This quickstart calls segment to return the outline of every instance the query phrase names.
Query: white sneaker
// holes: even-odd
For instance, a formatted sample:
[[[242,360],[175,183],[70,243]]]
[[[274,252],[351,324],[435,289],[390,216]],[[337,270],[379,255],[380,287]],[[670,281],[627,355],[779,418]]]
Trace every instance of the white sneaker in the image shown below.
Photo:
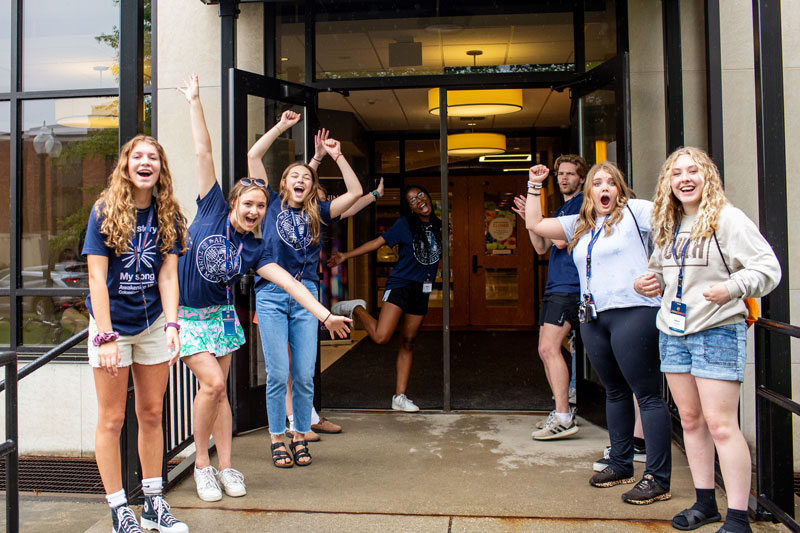
[[[576,433],[580,430],[575,422],[575,415],[570,413],[570,420],[566,423],[562,423],[554,411],[549,414],[544,426],[540,429],[532,433],[533,440],[552,440],[566,438]]]
[[[403,394],[393,396],[392,401],[392,409],[395,410],[409,412],[415,412],[419,411],[419,407]]]
[[[548,417],[541,419],[536,425],[536,429],[541,429],[545,427],[549,420],[551,415],[555,417],[555,409],[548,414]],[[577,407],[574,405],[570,405],[570,414],[573,415],[574,421],[576,426],[580,425],[578,420],[576,416]]]
[[[218,476],[218,480],[227,495],[231,497],[240,497],[246,495],[246,488],[243,474],[237,470],[232,468],[228,468],[219,472]]]
[[[360,299],[353,300],[349,300],[343,301],[338,302],[332,306],[331,311],[333,314],[345,316],[352,318],[353,312],[356,307],[360,306],[366,309],[367,305],[365,301]]]
[[[569,404],[576,404],[576,388],[574,387],[570,387],[568,391],[568,400]]]
[[[222,492],[217,479],[218,472],[213,466],[209,466],[202,469],[194,468],[194,477],[196,484],[197,494],[201,500],[210,502],[222,500]]]

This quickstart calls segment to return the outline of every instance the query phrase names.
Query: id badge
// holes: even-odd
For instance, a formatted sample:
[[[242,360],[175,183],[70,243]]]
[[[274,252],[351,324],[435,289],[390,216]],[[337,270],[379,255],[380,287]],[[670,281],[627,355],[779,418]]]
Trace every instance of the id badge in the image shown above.
[[[425,294],[430,294],[432,291],[432,282],[424,282],[422,286],[422,292]]]
[[[222,313],[223,328],[225,336],[236,336],[236,318],[234,310],[227,310]]]
[[[680,302],[672,301],[669,320],[669,329],[678,333],[685,333],[686,315],[686,305]]]

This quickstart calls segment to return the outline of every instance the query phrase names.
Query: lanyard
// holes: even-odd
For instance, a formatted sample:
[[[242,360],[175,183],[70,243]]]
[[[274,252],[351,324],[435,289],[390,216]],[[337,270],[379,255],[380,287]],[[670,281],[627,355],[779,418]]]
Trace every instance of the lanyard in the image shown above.
[[[297,280],[301,281],[307,261],[307,245],[305,239],[307,228],[307,221],[305,215],[301,217],[296,216],[294,209],[290,208],[290,213],[291,213],[293,229],[297,243],[302,245],[304,253],[303,263],[301,269],[295,276]],[[298,225],[297,220],[299,217],[302,223]]]
[[[678,282],[676,296],[677,300],[682,298],[682,289],[684,274],[683,272],[686,258],[686,253],[689,243],[689,238],[687,238],[680,255],[681,259],[680,263],[678,263],[678,257],[676,249],[676,243],[680,228],[680,224],[678,224],[675,229],[672,244],[672,254],[675,261],[679,266]]]
[[[608,217],[606,216],[603,221],[600,227],[596,230],[592,230],[590,242],[588,243],[586,261],[586,267],[587,289],[588,287],[588,283],[591,277],[591,256],[593,248],[603,230],[606,221]]]
[[[229,258],[230,251],[229,246],[231,242],[230,239],[230,233],[231,223],[229,218],[226,225],[226,232],[225,255],[226,292],[227,304],[231,305],[231,296],[230,283],[235,265],[241,253],[244,242],[244,238],[241,240],[235,256]]]
[[[147,303],[141,274],[141,267],[151,228],[154,214],[154,208],[151,202],[144,233],[139,233],[137,237],[137,244],[134,248],[135,262],[136,273],[139,279],[140,290],[142,295],[148,332],[149,332],[149,318],[147,312]]]

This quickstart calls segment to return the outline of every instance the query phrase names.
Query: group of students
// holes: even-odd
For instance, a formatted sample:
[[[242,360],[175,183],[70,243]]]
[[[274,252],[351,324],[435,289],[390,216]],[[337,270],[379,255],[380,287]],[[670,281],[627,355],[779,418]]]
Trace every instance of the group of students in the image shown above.
[[[290,110],[252,146],[247,155],[250,176],[237,181],[226,199],[216,178],[210,140],[201,103],[198,77],[192,74],[180,90],[188,102],[196,158],[197,214],[190,226],[174,196],[173,183],[163,147],[153,138],[140,134],[123,145],[116,165],[90,216],[83,253],[87,257],[90,291],[86,301],[90,314],[88,357],[93,370],[98,404],[95,457],[111,510],[113,531],[130,533],[152,528],[164,533],[186,533],[189,526],[175,518],[163,496],[162,464],[163,454],[162,409],[171,366],[181,357],[200,383],[193,405],[193,431],[196,450],[194,477],[199,498],[210,501],[247,494],[243,474],[232,467],[232,416],[225,388],[233,352],[245,343],[245,336],[232,302],[232,287],[251,268],[259,277],[256,286],[256,309],[267,371],[267,414],[273,464],[280,468],[312,464],[306,435],[311,435],[313,384],[319,323],[333,335],[346,336],[351,318],[331,312],[318,301],[320,242],[325,226],[378,200],[382,187],[363,196],[360,182],[340,150],[342,146],[323,129],[316,135],[313,161],[292,163],[283,171],[278,192],[269,187],[263,157],[276,139],[300,121],[300,115]],[[129,373],[133,377],[144,503],[140,523],[128,504],[121,477],[119,438],[124,419]],[[405,213],[415,220],[392,232],[392,242],[401,242],[401,257],[414,256],[415,236],[439,232],[421,246],[429,259],[441,251],[441,225],[432,213],[428,193],[408,187]],[[316,170],[326,154],[331,157],[342,173],[347,192],[330,201],[325,200]],[[421,295],[405,295],[416,307],[399,304],[413,317],[427,307],[427,292],[423,286]],[[285,443],[287,383],[291,383],[292,432],[288,450]],[[398,381],[407,382],[411,356],[402,349],[398,359]],[[389,319],[394,329],[402,314],[395,311],[382,316],[368,331],[379,331]],[[407,319],[403,339],[414,337],[422,317]],[[422,283],[425,277],[408,264],[405,282]],[[207,448],[213,436],[220,468],[212,467]]]
[[[672,153],[662,166],[653,202],[634,198],[617,166],[607,161],[594,165],[585,176],[581,206],[573,206],[573,213],[544,219],[539,196],[550,170],[542,164],[530,168],[527,198],[516,202],[517,212],[523,215],[535,246],[541,238],[563,243],[578,271],[580,292],[576,316],[587,354],[606,391],[606,410],[610,444],[607,465],[592,476],[589,483],[597,488],[636,483],[621,499],[631,504],[646,504],[670,498],[671,456],[671,420],[662,393],[662,372],[665,376],[681,418],[687,456],[696,493],[696,502],[673,517],[672,526],[685,531],[721,520],[715,497],[714,454],[716,448],[726,489],[728,509],[721,532],[750,532],[747,510],[751,473],[750,451],[738,424],[738,401],[746,360],[745,298],[766,296],[781,279],[781,268],[771,248],[750,219],[727,201],[718,169],[708,155],[700,149],[685,146]],[[638,484],[634,476],[634,400],[638,404],[647,449],[644,473]],[[551,435],[574,430],[574,414],[557,397],[557,407],[545,427]]]

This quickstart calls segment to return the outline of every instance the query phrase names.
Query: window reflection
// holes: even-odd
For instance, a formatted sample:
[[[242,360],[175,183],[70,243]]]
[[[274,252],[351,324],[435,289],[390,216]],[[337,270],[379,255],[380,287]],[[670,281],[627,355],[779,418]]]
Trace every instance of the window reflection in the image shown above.
[[[66,297],[37,296],[21,298],[22,306],[22,343],[28,345],[56,345],[66,340],[73,335],[88,327],[89,321],[89,315],[83,297]],[[3,332],[0,328],[0,336]]]
[[[586,71],[590,70],[616,55],[616,1],[608,0],[602,4],[602,9],[587,9],[584,22],[585,38]]]
[[[6,92],[10,91],[10,69],[11,47],[10,35],[11,27],[11,21],[7,16],[11,13],[10,0],[0,0],[0,11],[3,15],[0,19],[0,48],[0,92]]]
[[[10,197],[10,102],[0,102],[0,198]],[[10,217],[6,216],[0,216],[0,270],[9,268],[10,260]]]
[[[280,79],[296,83],[305,83],[305,45],[304,2],[288,2],[279,7],[280,12],[276,18],[276,52],[279,56],[275,58],[276,76]]]
[[[0,297],[0,346],[10,346],[10,297]]]

